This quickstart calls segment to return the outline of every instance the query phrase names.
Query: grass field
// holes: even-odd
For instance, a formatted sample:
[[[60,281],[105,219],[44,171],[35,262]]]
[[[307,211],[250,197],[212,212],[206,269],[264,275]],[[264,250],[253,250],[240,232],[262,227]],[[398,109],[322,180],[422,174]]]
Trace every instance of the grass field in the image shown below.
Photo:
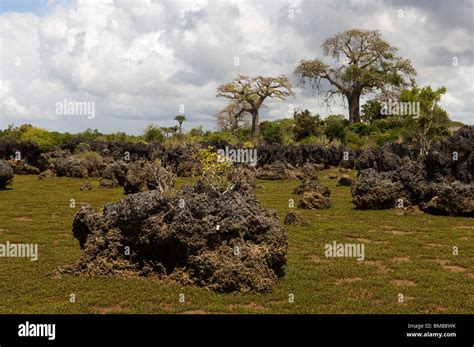
[[[335,180],[326,179],[329,171],[323,171],[320,176],[323,182],[331,188],[333,208],[326,210],[301,211],[310,223],[307,227],[286,226],[289,242],[286,276],[267,294],[218,294],[199,287],[188,287],[162,280],[138,278],[134,279],[64,277],[60,279],[49,278],[47,274],[58,267],[72,262],[81,255],[77,240],[72,237],[71,226],[73,217],[81,203],[89,203],[97,209],[124,197],[123,188],[100,190],[98,180],[92,179],[93,191],[83,192],[78,189],[83,180],[68,178],[55,178],[38,181],[37,176],[15,176],[13,189],[0,192],[0,243],[10,242],[35,243],[39,244],[39,260],[33,263],[28,258],[0,258],[0,313],[474,313],[474,219],[436,216],[425,214],[414,216],[399,216],[394,210],[372,211],[361,211],[353,209],[349,187],[336,187]],[[295,207],[299,197],[290,194],[299,181],[262,181],[257,193],[259,199],[264,206],[276,210],[281,221],[289,210],[288,199],[295,198]],[[341,243],[363,243],[365,247],[365,261],[359,262],[354,258],[325,258],[324,245],[334,241]],[[70,199],[76,199],[76,208],[70,208]],[[459,247],[459,255],[453,255],[453,246]],[[75,304],[69,301],[71,292],[75,294]],[[185,303],[179,301],[180,293],[185,294]],[[178,179],[178,186],[185,183],[186,179]],[[289,302],[289,294],[294,294],[294,302]],[[403,294],[404,302],[399,302],[399,294]]]

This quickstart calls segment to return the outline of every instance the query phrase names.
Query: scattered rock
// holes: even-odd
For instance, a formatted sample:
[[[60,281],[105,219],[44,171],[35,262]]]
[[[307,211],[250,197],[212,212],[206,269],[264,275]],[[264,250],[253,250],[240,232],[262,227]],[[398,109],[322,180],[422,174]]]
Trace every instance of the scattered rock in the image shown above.
[[[421,204],[421,209],[425,212],[438,215],[469,216],[474,217],[474,186],[471,184],[465,184],[456,181],[450,184],[444,183],[435,183],[430,185],[425,192],[424,198],[427,202]]]
[[[80,186],[80,190],[83,191],[89,191],[93,189],[92,184],[90,182],[86,182],[84,183]]]
[[[55,171],[58,177],[64,176],[68,177],[81,178],[88,178],[89,174],[87,164],[85,161],[77,159],[71,156],[64,158],[57,158],[55,161]]]
[[[244,166],[236,166],[233,170],[230,176],[230,181],[234,186],[235,189],[240,191],[243,194],[255,194],[255,189],[257,188],[256,177],[256,171],[248,168]]]
[[[397,215],[403,216],[406,215],[417,215],[421,213],[423,213],[419,208],[418,206],[413,205],[411,201],[405,198],[402,198],[397,200],[394,206],[396,216]]]
[[[266,164],[261,168],[258,169],[256,177],[259,179],[268,180],[278,180],[295,179],[296,175],[294,171],[291,167],[287,167],[282,161],[277,161],[271,164]]]
[[[9,163],[13,170],[15,174],[22,175],[36,175],[40,173],[40,170],[36,167],[29,164],[23,160],[10,160]]]
[[[310,192],[305,192],[302,197],[298,206],[299,207],[305,209],[327,209],[331,207],[331,204],[329,198],[317,192],[313,191],[308,191]]]
[[[406,197],[405,196],[404,188],[402,184],[397,182],[395,183],[388,179],[386,179],[373,169],[367,169],[360,172],[357,180],[353,184],[351,188],[352,200],[356,207],[362,209],[388,209],[394,206],[398,199]]]
[[[323,170],[325,168],[323,164],[305,163],[296,173],[296,177],[299,179],[313,179],[318,177],[318,171]]]
[[[337,184],[339,186],[351,186],[352,182],[352,180],[350,176],[348,175],[343,175],[339,177]]]
[[[351,172],[351,170],[346,168],[339,168],[340,175],[341,174],[347,174]]]
[[[400,156],[393,152],[393,148],[390,148],[390,145],[386,145],[376,152],[369,150],[362,153],[357,159],[355,165],[357,170],[362,170],[372,168],[379,172],[384,172],[391,171],[395,170],[399,168],[403,161],[403,160]]]
[[[289,225],[295,225],[304,226],[308,225],[308,224],[301,213],[302,212],[296,211],[292,211],[286,214],[284,221],[284,224]]]
[[[100,188],[110,188],[124,186],[128,168],[128,166],[122,161],[119,162],[115,162],[107,166],[102,173],[100,181]]]
[[[411,206],[401,209],[396,209],[395,215],[405,216],[409,216],[418,215],[421,213],[424,213],[416,206]]]
[[[329,188],[325,186],[321,183],[319,181],[316,177],[315,179],[308,180],[304,180],[301,185],[300,185],[294,189],[292,193],[295,194],[300,195],[306,192],[315,192],[320,194],[326,197],[330,197],[331,192]]]
[[[41,180],[54,177],[55,175],[53,171],[49,169],[47,169],[39,174],[38,179],[39,180]]]

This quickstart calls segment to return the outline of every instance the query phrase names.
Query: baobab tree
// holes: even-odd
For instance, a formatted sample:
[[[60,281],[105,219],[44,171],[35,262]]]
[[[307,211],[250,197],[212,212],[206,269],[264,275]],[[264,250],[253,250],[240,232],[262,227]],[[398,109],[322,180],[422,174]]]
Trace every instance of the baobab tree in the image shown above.
[[[181,136],[182,132],[182,123],[187,120],[186,119],[185,115],[176,115],[174,118],[174,120],[178,121],[179,125],[179,133]]]
[[[372,30],[352,29],[336,35],[325,40],[322,45],[324,55],[342,64],[332,67],[326,64],[321,59],[307,60],[301,60],[294,73],[298,78],[300,84],[304,86],[305,82],[310,82],[312,87],[319,93],[325,93],[325,101],[329,103],[334,96],[341,95],[347,99],[349,112],[349,121],[352,123],[360,121],[360,97],[367,93],[379,92],[386,93],[413,84],[412,78],[416,73],[409,60],[396,55],[397,49],[382,39],[378,30]],[[329,88],[322,88],[322,79],[329,83]]]
[[[221,96],[231,100],[231,104],[236,105],[233,107],[239,107],[243,109],[243,112],[248,112],[251,116],[252,122],[251,129],[253,139],[257,137],[259,130],[259,111],[263,104],[266,98],[275,98],[284,99],[289,96],[294,94],[291,83],[286,76],[282,75],[275,77],[264,77],[260,76],[252,78],[244,75],[239,75],[234,81],[219,86],[217,96]]]
[[[243,106],[242,103],[232,102],[219,112],[215,116],[217,123],[219,129],[225,131],[229,131],[234,134],[239,130],[243,128],[247,128],[250,126],[249,119],[250,115]]]

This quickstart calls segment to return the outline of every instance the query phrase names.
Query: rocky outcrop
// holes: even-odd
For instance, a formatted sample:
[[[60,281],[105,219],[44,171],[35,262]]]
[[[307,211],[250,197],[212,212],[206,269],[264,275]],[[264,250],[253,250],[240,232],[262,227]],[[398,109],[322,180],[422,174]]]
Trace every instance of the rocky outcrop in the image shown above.
[[[252,195],[241,194],[238,190],[219,190],[198,181],[194,186],[185,186],[174,196],[166,192],[152,191],[134,194],[118,202],[106,205],[102,213],[95,212],[90,206],[82,206],[74,218],[73,233],[83,250],[82,257],[75,263],[57,270],[52,274],[57,276],[68,274],[91,276],[157,276],[177,281],[181,283],[206,287],[219,292],[230,292],[267,291],[283,276],[287,250],[287,238],[274,212],[264,209]]]
[[[0,190],[2,190],[6,188],[6,186],[12,184],[13,179],[14,175],[14,172],[10,165],[5,161],[4,160],[0,160]]]

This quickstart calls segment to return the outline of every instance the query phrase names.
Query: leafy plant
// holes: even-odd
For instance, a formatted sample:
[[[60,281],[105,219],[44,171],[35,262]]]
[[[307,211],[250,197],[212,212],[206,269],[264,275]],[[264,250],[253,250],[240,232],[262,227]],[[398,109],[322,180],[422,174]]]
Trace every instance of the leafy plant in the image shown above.
[[[197,162],[197,173],[201,178],[202,181],[216,188],[226,188],[229,186],[229,182],[228,178],[232,171],[232,163],[225,158],[222,158],[218,153],[214,151],[212,146],[208,146],[207,148],[203,148],[199,150],[193,155],[193,159]]]

